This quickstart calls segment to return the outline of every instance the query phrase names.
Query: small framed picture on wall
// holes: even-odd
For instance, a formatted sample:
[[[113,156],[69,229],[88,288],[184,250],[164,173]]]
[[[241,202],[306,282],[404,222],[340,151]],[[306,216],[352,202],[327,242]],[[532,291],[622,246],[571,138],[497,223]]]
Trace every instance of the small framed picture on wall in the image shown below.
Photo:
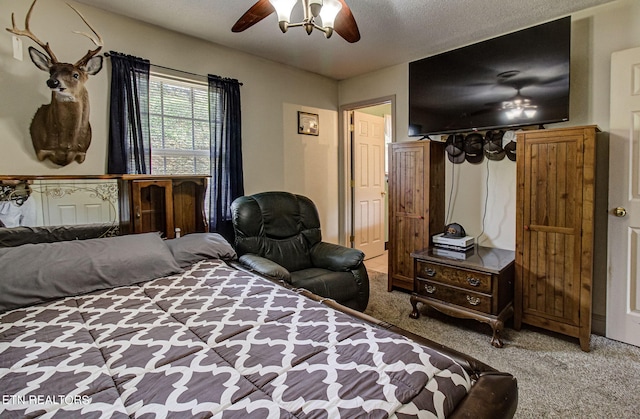
[[[298,134],[312,135],[319,136],[319,118],[318,114],[309,113],[300,111],[298,111]]]

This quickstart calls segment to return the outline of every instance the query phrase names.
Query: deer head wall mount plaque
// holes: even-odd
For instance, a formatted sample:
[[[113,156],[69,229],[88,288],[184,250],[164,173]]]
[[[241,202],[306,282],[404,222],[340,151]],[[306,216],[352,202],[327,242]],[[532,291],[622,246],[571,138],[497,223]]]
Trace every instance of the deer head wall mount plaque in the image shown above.
[[[33,47],[29,47],[29,52],[32,62],[40,69],[49,73],[49,78],[46,82],[52,93],[51,102],[40,107],[34,116],[29,129],[37,158],[41,161],[48,159],[59,166],[66,166],[74,160],[81,164],[85,159],[86,153],[91,141],[91,127],[89,121],[89,100],[88,93],[84,85],[90,75],[94,75],[101,70],[103,57],[98,54],[103,45],[103,40],[77,9],[68,4],[80,17],[95,36],[82,32],[74,32],[88,37],[98,48],[90,50],[74,64],[59,62],[48,43],[38,39],[29,27],[30,18],[37,0],[34,0],[25,18],[25,29],[18,29],[15,23],[14,15],[12,12],[12,27],[6,30],[18,36],[26,36],[43,49],[44,53]]]

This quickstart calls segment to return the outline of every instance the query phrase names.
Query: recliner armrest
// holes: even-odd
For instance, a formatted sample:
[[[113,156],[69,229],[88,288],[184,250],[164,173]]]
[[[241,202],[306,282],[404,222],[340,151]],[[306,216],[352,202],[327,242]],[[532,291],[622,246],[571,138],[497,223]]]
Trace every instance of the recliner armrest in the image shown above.
[[[335,271],[347,271],[355,269],[361,264],[364,258],[364,253],[359,250],[325,242],[319,242],[310,249],[311,259],[314,266],[321,268],[329,269]]]
[[[245,254],[239,258],[239,262],[245,266],[258,273],[272,278],[285,281],[290,284],[291,280],[290,272],[280,265],[266,258],[253,254]]]

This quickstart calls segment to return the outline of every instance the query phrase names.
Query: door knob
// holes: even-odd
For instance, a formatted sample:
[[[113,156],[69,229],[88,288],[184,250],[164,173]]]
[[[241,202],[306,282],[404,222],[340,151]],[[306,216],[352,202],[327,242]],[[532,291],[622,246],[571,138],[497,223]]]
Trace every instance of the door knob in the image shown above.
[[[616,207],[613,212],[615,216],[620,217],[625,217],[627,214],[627,212],[625,208],[621,207]]]

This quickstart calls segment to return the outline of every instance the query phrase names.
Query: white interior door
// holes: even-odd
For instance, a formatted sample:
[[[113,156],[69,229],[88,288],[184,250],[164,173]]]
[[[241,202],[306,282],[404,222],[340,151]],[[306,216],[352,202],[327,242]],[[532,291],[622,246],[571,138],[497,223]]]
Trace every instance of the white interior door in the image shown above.
[[[612,53],[611,74],[610,140],[609,206],[613,207],[608,223],[609,267],[607,302],[606,337],[640,346],[640,104],[640,47]]]
[[[354,111],[353,136],[354,214],[354,247],[364,252],[367,258],[378,256],[384,253],[385,231],[385,184],[384,161],[385,153],[384,118]]]

